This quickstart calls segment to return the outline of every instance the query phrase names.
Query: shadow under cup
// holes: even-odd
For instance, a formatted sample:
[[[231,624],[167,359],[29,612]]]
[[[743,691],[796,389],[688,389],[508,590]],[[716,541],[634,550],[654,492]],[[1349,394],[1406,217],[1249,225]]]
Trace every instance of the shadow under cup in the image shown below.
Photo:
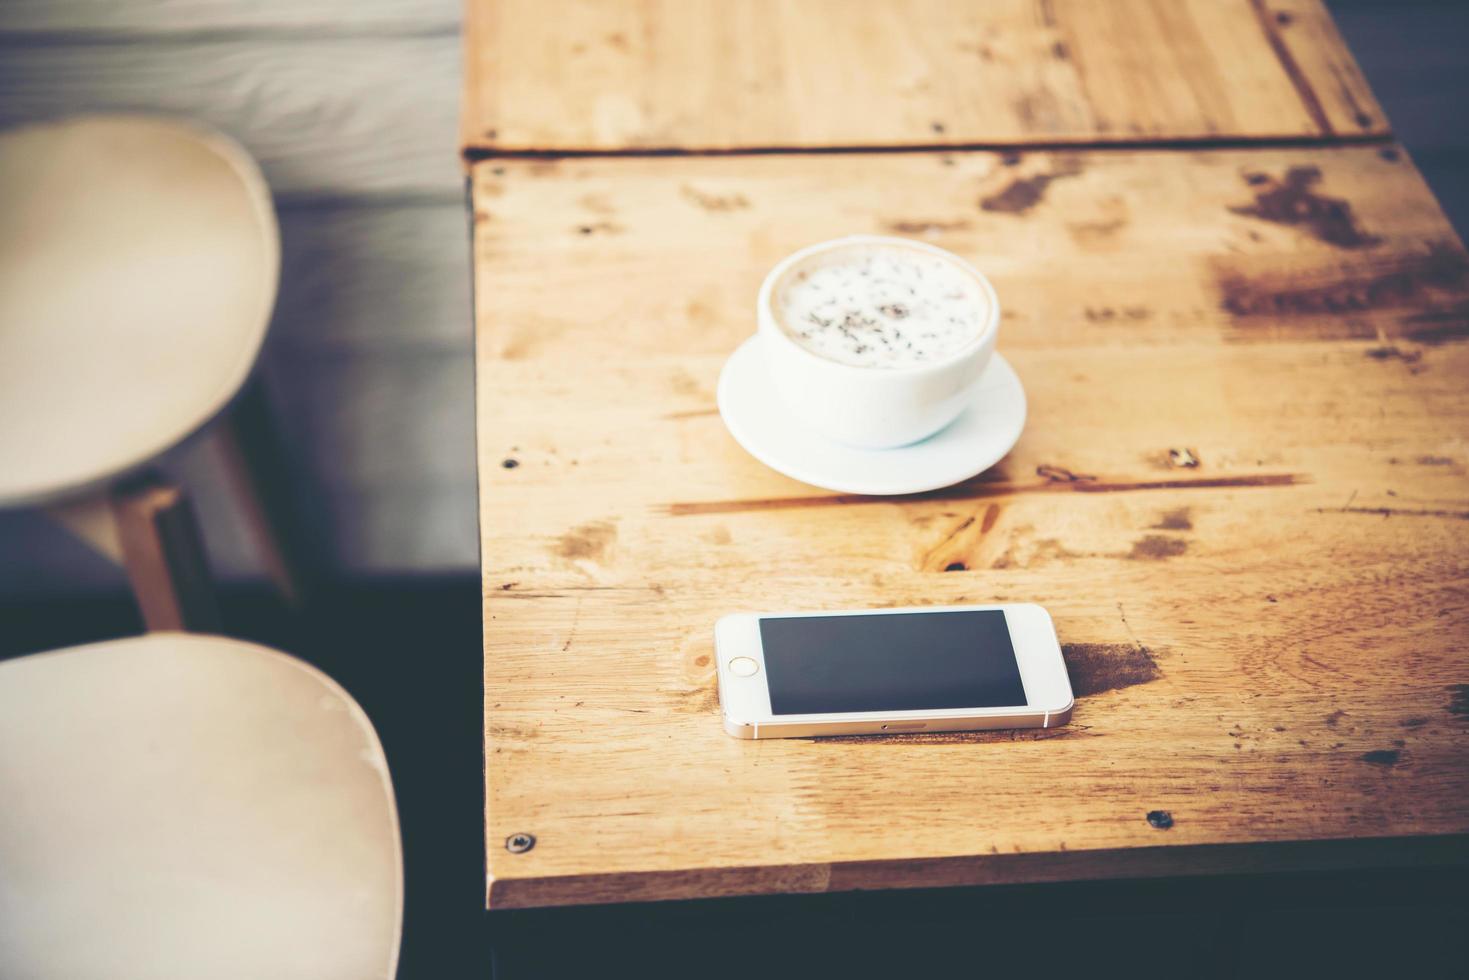
[[[884,236],[853,236],[820,243],[793,253],[772,269],[763,282],[757,300],[758,326],[763,357],[776,392],[798,422],[841,444],[863,449],[886,449],[907,445],[929,437],[955,420],[966,408],[993,353],[997,337],[1000,308],[993,286],[980,272],[952,252],[921,242]],[[790,273],[830,251],[866,246],[885,246],[917,250],[941,258],[973,277],[989,306],[977,335],[960,349],[937,360],[898,367],[857,366],[830,359],[803,347],[781,327],[775,308],[777,291]]]

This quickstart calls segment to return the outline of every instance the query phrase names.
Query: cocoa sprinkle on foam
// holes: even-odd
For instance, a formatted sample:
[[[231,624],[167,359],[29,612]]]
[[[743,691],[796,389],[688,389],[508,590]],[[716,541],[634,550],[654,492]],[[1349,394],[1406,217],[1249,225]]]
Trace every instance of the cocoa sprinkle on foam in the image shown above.
[[[775,313],[785,332],[806,349],[827,359],[854,366],[882,368],[908,367],[946,358],[967,346],[982,332],[989,314],[989,299],[974,276],[943,256],[897,245],[856,243],[820,252],[788,272],[777,286],[774,299]]]

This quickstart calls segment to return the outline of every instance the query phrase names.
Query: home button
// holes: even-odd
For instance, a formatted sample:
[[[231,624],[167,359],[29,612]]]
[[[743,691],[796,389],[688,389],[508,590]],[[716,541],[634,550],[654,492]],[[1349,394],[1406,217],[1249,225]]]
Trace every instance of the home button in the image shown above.
[[[757,673],[759,669],[759,665],[754,659],[744,656],[733,658],[729,663],[729,669],[734,675],[742,677],[750,677]]]

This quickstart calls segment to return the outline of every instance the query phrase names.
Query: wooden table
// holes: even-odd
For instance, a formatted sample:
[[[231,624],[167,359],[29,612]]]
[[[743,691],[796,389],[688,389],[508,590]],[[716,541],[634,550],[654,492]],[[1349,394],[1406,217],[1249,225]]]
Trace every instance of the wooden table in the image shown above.
[[[472,0],[464,135],[473,186],[484,618],[487,895],[492,908],[1270,869],[1464,863],[1469,850],[1469,397],[1469,261],[1315,0],[1091,0],[942,4],[788,2],[567,4],[561,17],[528,0]],[[1004,307],[1000,346],[1026,385],[1032,417],[1016,449],[989,473],[945,491],[897,499],[832,494],[779,476],[747,456],[722,428],[712,393],[724,357],[753,330],[754,290],[771,264],[800,245],[851,231],[922,237],[968,257],[994,280]],[[1061,730],[739,742],[720,730],[711,626],[726,611],[1032,601],[1053,611],[1078,699],[1073,722]]]

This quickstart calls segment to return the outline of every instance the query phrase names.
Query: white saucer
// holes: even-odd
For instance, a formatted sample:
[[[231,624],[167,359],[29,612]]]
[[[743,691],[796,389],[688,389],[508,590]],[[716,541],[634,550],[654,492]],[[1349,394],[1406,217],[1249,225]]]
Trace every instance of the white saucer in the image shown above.
[[[1014,370],[998,352],[993,355],[976,388],[972,404],[949,426],[919,443],[887,450],[856,449],[829,440],[793,420],[768,383],[758,335],[745,341],[728,359],[719,378],[717,400],[722,419],[737,442],[760,462],[781,473],[811,485],[843,493],[886,495],[918,493],[949,486],[981,473],[1003,458],[1018,441],[1027,415],[1024,390]]]

